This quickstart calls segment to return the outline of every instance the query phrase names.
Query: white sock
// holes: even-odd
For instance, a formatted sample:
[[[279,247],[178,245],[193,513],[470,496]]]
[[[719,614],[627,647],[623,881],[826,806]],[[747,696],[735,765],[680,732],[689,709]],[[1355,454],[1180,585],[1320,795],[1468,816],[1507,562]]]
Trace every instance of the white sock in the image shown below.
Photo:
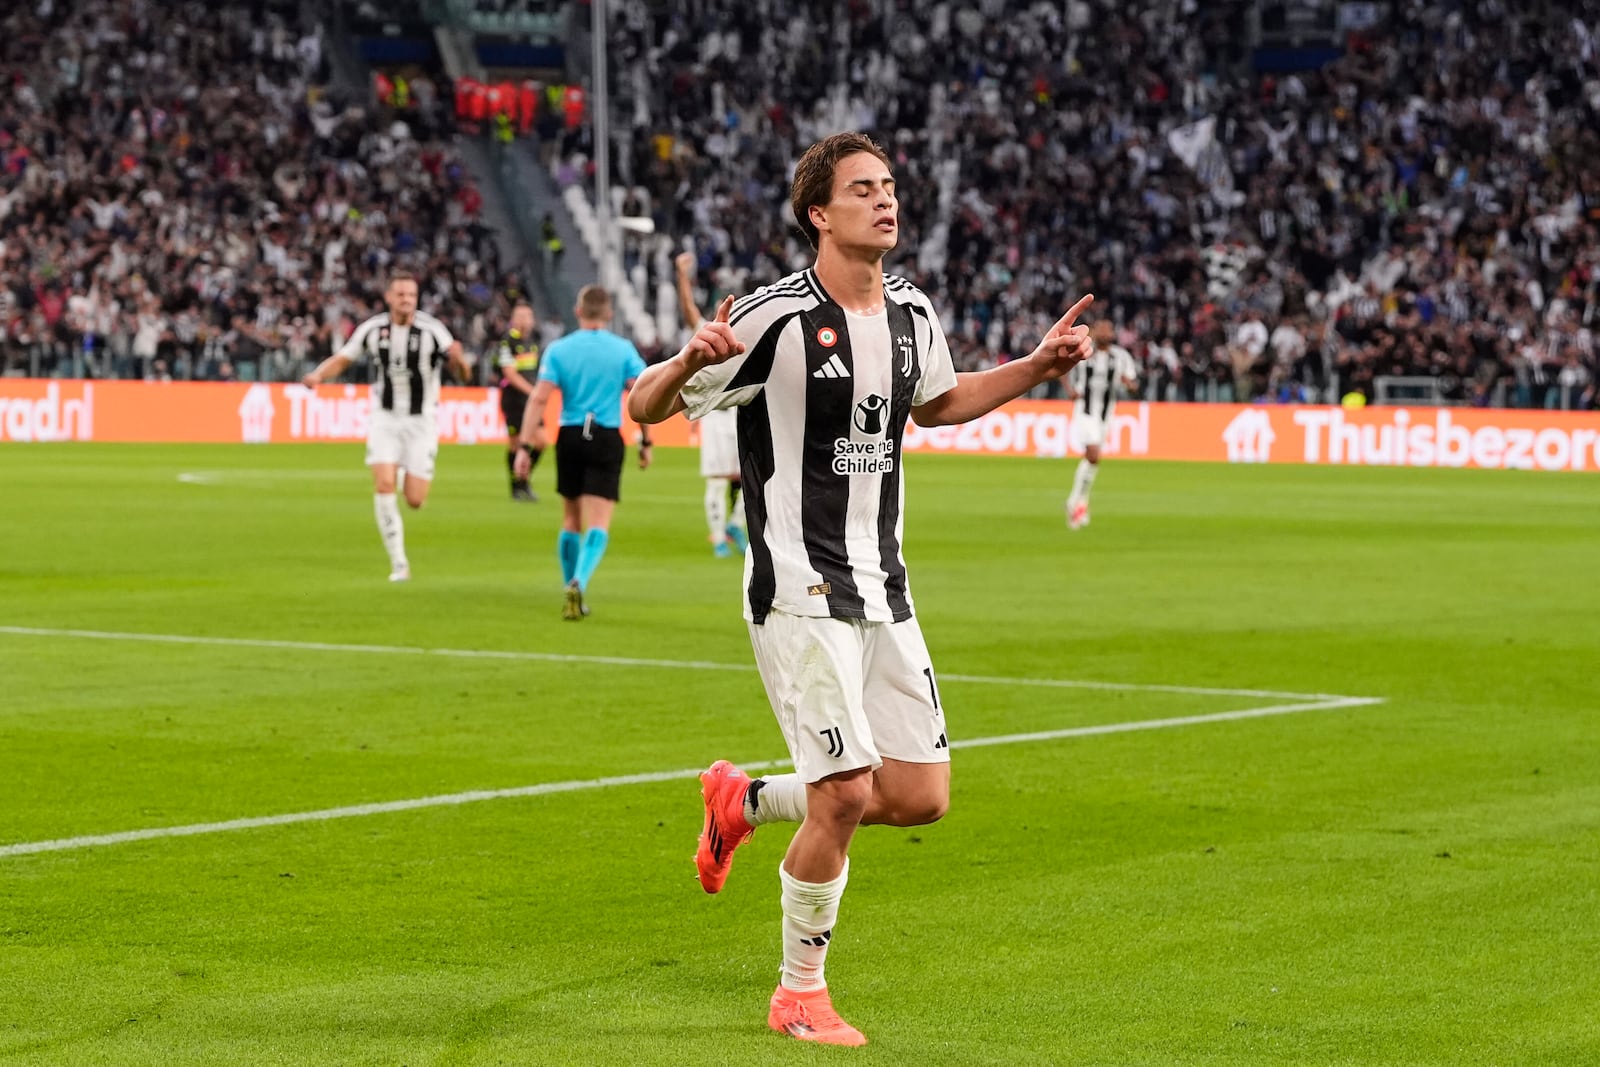
[[[707,478],[704,500],[706,519],[713,544],[720,544],[726,541],[727,513],[727,498],[730,479],[722,478]]]
[[[1069,506],[1074,506],[1080,502],[1087,503],[1090,491],[1098,470],[1098,464],[1090,462],[1087,458],[1081,460],[1076,470],[1073,487],[1069,499]]]
[[[403,522],[395,493],[374,493],[374,501],[377,524],[393,568],[397,568],[408,565],[404,544]]]
[[[800,780],[796,773],[761,777],[755,780],[746,795],[744,803],[744,816],[753,827],[773,822],[801,822],[805,817],[807,806],[806,784]]]
[[[801,992],[825,987],[824,964],[839,906],[848,878],[849,863],[847,858],[844,867],[834,880],[824,883],[808,883],[796,879],[780,866],[781,898],[783,913],[783,963],[780,984],[792,991]]]
[[[729,507],[728,526],[747,532],[747,527],[742,493],[737,490],[732,491],[737,494],[734,503]]]

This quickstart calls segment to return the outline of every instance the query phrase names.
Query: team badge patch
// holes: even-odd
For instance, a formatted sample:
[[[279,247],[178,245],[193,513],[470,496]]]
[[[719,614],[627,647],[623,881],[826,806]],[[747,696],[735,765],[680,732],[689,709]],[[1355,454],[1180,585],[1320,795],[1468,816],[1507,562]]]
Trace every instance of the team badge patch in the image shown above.
[[[816,335],[817,340],[819,344],[826,348],[830,348],[836,345],[838,338],[837,332],[833,328],[825,326],[819,329]]]

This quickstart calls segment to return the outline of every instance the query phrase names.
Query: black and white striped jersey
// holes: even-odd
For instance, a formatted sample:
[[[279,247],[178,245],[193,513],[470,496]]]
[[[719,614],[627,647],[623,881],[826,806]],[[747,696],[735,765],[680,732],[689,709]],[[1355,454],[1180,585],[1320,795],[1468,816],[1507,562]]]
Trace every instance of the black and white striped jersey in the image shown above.
[[[375,408],[403,415],[434,415],[439,398],[442,366],[455,339],[442,322],[428,313],[416,311],[409,326],[393,325],[387,312],[372,317],[359,324],[336,353],[358,363],[371,361],[369,379],[372,383]]]
[[[892,622],[911,618],[912,604],[902,552],[903,521],[902,436],[913,407],[928,402],[956,387],[955,369],[941,324],[926,296],[904,278],[885,277],[883,311],[870,317],[852,314],[827,296],[813,270],[802,271],[736,302],[731,313],[732,331],[747,348],[740,357],[700,370],[682,390],[690,419],[726,407],[737,407],[740,466],[750,540],[746,561],[746,617],[759,625],[771,609],[794,615]]]
[[[1116,344],[1104,349],[1096,348],[1093,354],[1073,367],[1068,373],[1068,383],[1075,394],[1074,405],[1074,417],[1087,417],[1102,420],[1108,420],[1114,411],[1116,388],[1120,379],[1137,379],[1137,367],[1131,353]]]

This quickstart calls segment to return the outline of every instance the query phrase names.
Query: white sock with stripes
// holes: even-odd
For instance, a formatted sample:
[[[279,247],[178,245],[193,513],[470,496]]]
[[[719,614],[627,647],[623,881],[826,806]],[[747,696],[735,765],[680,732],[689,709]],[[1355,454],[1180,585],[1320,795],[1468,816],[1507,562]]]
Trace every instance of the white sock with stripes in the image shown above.
[[[407,565],[404,538],[403,522],[395,493],[374,493],[374,501],[377,524],[393,568],[399,568]]]
[[[839,906],[848,879],[849,863],[848,858],[837,878],[827,883],[808,883],[795,878],[780,866],[781,898],[783,913],[783,963],[780,983],[790,991],[801,992],[825,987],[824,965]]]
[[[720,544],[727,540],[726,530],[728,523],[728,492],[730,480],[726,478],[707,478],[704,499],[705,514],[713,545]]]
[[[1073,488],[1069,497],[1069,506],[1074,506],[1081,502],[1086,504],[1098,469],[1098,464],[1090,462],[1086,457],[1080,461],[1075,473]]]
[[[760,777],[754,780],[746,794],[743,807],[746,820],[753,826],[774,822],[801,822],[805,817],[807,806],[806,784],[794,773]]]

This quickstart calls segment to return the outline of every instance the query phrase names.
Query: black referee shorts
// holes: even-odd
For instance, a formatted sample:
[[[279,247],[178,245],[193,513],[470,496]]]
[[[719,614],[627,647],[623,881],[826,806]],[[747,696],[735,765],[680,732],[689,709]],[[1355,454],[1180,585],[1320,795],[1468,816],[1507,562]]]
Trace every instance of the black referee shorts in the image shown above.
[[[587,439],[583,426],[562,426],[559,431],[556,443],[557,490],[562,497],[572,499],[587,494],[615,501],[620,499],[620,478],[626,450],[619,429],[593,426]]]
[[[502,386],[500,392],[500,401],[501,411],[510,436],[516,436],[520,431],[529,396],[514,387]]]

